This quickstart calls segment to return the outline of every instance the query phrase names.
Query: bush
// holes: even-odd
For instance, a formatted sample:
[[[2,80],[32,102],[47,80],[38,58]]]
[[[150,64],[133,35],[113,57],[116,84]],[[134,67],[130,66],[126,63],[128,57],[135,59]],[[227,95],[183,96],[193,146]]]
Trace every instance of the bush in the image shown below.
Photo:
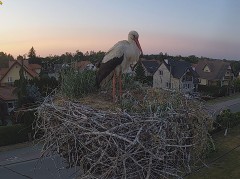
[[[215,86],[211,86],[199,85],[198,87],[198,91],[204,94],[209,95],[213,97],[220,97],[228,95],[228,86],[221,86],[223,87]]]
[[[21,124],[16,124],[18,125],[8,126],[0,126],[0,146],[3,146],[13,144],[24,142],[26,142],[28,139],[28,133],[29,131],[26,126]]]
[[[221,113],[221,114],[217,116],[216,120],[213,125],[214,129],[213,133],[230,127],[233,127],[240,124],[240,112],[235,113],[231,113],[229,109],[225,110]]]
[[[66,96],[72,98],[79,98],[85,96],[85,95],[90,93],[96,91],[96,74],[94,71],[88,70],[81,72],[75,72],[75,71],[71,69],[71,70],[65,72],[62,76],[61,92]]]

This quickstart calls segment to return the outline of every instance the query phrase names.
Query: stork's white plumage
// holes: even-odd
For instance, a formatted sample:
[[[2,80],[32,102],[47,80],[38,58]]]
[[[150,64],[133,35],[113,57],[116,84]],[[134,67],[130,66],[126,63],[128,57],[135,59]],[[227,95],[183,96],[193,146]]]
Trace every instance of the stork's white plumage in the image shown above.
[[[121,77],[122,73],[126,73],[129,68],[129,67],[134,65],[138,62],[139,58],[139,57],[142,53],[142,50],[140,44],[138,40],[139,36],[137,32],[135,31],[130,31],[128,35],[128,40],[126,40],[120,41],[113,46],[106,54],[103,59],[100,65],[99,69],[97,73],[96,82],[98,87],[107,82],[111,79],[113,79],[113,100],[115,100],[116,90],[116,76],[118,77],[119,83],[119,87],[120,97],[122,92],[121,86],[122,88]]]

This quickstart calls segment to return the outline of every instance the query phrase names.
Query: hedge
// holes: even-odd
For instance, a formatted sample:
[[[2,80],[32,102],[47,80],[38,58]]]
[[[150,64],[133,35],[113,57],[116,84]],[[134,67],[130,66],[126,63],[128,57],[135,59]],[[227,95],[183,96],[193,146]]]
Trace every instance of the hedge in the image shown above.
[[[221,86],[223,87],[217,86],[212,86],[198,85],[198,91],[205,94],[209,95],[213,97],[220,97],[228,95],[229,92],[227,91],[229,90],[228,87],[229,86]]]
[[[29,130],[25,125],[21,124],[16,124],[18,125],[6,126],[0,126],[0,146],[3,146],[13,144],[24,142],[26,142],[28,139],[28,134]]]
[[[212,134],[216,133],[227,128],[229,128],[233,127],[237,125],[240,125],[240,112],[235,113],[231,113],[229,109],[226,110],[224,110],[220,115],[219,114],[213,124],[213,128],[215,128],[211,131],[209,132]]]

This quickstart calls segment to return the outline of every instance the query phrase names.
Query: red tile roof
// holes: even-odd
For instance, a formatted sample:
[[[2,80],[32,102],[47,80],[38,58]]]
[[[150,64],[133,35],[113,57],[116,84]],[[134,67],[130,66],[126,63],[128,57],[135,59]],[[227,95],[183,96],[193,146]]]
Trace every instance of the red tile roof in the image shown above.
[[[37,64],[29,64],[28,67],[29,69],[33,70],[37,69],[41,69],[41,65]]]
[[[80,70],[84,70],[88,64],[92,64],[91,63],[90,61],[79,61],[81,62],[76,62],[73,67],[75,69]]]
[[[17,100],[17,95],[14,93],[13,93],[16,88],[14,87],[10,87],[11,86],[7,87],[0,87],[0,99],[5,100],[3,101]]]

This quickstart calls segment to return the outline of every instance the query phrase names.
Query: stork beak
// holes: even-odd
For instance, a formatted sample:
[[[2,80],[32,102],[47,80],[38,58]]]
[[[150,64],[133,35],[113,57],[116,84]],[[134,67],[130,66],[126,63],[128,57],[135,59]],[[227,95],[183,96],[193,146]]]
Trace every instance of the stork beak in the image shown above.
[[[137,38],[134,39],[134,40],[140,51],[141,52],[140,56],[144,55],[143,54],[141,46]]]

